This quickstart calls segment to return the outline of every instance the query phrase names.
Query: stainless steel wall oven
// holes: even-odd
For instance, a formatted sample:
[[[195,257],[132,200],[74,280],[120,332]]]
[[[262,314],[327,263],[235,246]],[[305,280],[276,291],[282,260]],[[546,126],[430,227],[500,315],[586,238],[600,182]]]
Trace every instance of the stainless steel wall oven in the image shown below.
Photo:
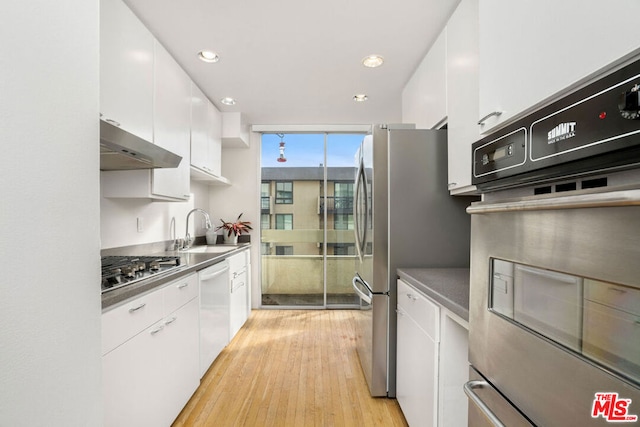
[[[470,206],[472,234],[471,239],[470,347],[471,381],[464,386],[469,398],[469,425],[601,426],[614,422],[640,425],[640,251],[640,62],[629,62],[583,88],[473,145],[475,183],[484,192],[482,201]]]

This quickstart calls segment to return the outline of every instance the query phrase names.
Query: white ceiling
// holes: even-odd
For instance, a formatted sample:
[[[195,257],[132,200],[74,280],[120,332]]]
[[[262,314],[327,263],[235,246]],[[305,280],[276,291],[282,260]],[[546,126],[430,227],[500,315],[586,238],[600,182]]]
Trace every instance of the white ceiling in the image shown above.
[[[293,0],[127,0],[125,1],[221,111],[242,111],[252,124],[353,124],[401,122],[401,91],[444,26],[459,0],[401,0],[397,2],[378,0],[325,0],[321,1]],[[375,69],[364,68],[360,60],[371,54],[381,54],[385,59],[384,65]],[[221,56],[219,63],[207,64],[197,59],[196,53],[204,49],[213,50]],[[237,99],[236,106],[225,106],[218,101],[227,96]],[[370,99],[362,103],[353,102],[353,95],[364,92]]]

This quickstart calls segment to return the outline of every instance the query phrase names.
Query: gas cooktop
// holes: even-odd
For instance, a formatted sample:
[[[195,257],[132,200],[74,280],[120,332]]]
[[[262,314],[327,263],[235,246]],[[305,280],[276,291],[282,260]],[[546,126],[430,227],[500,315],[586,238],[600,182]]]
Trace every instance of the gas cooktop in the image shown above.
[[[133,284],[145,279],[156,276],[160,276],[177,269],[180,267],[180,258],[176,256],[103,256],[101,260],[102,267],[101,292],[104,293]]]

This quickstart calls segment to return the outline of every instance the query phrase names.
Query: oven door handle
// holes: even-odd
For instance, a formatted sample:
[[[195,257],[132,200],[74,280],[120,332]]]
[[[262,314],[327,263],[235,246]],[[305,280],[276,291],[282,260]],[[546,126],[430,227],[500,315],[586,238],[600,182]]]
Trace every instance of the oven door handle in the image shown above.
[[[487,381],[481,380],[473,380],[466,383],[463,387],[465,393],[474,404],[479,408],[492,424],[493,426],[498,427],[506,427],[495,414],[491,410],[481,399],[475,392],[474,389],[490,386]]]
[[[509,202],[476,202],[467,208],[467,213],[472,214],[482,214],[498,212],[528,211],[543,210],[588,208],[620,206],[636,206],[640,205],[640,189],[631,189],[600,193],[565,196],[560,196],[547,199],[533,200],[520,200]]]

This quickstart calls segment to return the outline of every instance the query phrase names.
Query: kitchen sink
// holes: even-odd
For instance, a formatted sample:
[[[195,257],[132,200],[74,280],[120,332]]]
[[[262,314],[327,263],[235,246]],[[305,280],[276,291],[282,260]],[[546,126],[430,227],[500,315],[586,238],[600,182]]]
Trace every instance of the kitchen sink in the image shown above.
[[[239,246],[233,245],[212,245],[208,246],[199,246],[193,247],[183,252],[192,253],[221,253],[230,251],[235,249]]]

